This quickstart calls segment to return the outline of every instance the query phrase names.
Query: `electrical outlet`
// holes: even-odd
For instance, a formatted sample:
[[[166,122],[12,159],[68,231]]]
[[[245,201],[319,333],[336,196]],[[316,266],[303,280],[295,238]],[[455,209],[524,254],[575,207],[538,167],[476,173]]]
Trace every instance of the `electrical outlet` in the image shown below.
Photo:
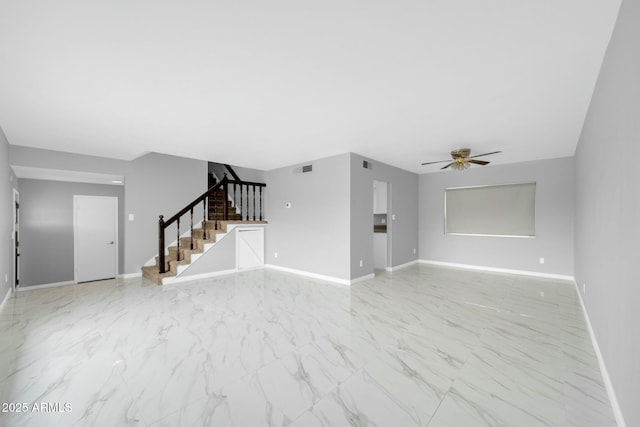
[[[413,254],[416,254],[416,248],[413,249]]]
[[[583,294],[586,294],[586,285],[584,282],[582,286],[583,288]]]
[[[545,260],[542,256],[540,259],[539,257],[539,262],[540,264],[544,264],[545,262]]]
[[[360,260],[359,262],[359,266],[362,267],[363,267],[363,260]]]
[[[274,254],[274,258],[278,258],[278,252],[275,252]]]
[[[5,283],[8,283],[8,274],[5,273]]]
[[[540,294],[541,297],[544,297],[545,293],[544,295],[544,291],[541,291]]]

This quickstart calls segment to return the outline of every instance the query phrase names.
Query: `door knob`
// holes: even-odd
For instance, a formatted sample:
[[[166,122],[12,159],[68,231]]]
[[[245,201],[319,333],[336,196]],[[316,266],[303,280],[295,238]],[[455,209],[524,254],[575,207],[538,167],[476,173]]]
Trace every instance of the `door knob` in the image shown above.
[[[112,245],[116,242],[112,241],[107,244]]]

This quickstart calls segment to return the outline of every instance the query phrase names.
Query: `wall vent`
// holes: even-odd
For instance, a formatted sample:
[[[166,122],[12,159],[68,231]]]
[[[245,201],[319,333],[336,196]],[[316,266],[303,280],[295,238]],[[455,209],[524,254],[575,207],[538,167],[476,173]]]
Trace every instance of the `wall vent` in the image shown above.
[[[372,169],[372,163],[366,160],[363,160],[363,168],[368,169]]]
[[[299,167],[297,167],[293,169],[293,173],[296,174],[312,172],[313,170],[313,165],[311,164],[307,165],[306,165]]]

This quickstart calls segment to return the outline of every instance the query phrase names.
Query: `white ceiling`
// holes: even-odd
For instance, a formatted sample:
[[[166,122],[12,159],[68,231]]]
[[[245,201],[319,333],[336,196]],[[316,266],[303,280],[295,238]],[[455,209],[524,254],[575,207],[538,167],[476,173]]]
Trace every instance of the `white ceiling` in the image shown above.
[[[311,2],[290,0],[186,1],[117,0],[103,1],[70,0],[48,1],[4,1],[0,5],[0,123],[11,144],[130,159],[150,150],[266,170],[351,151],[418,173],[438,170],[440,166],[420,166],[421,162],[446,159],[451,148],[470,146],[475,153],[503,150],[491,159],[496,164],[573,155],[621,0],[465,0],[397,1],[329,0]]]

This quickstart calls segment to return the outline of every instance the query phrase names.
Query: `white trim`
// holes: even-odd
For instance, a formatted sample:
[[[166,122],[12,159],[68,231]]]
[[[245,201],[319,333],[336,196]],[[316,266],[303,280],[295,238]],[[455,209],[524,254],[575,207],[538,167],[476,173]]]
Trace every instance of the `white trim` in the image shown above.
[[[142,275],[141,271],[140,273],[136,273],[120,274],[116,276],[117,278],[126,279],[141,277]]]
[[[30,286],[20,286],[17,290],[20,292],[28,291],[47,288],[65,286],[78,284],[74,281],[65,281],[61,282],[58,282],[46,284]]]
[[[162,281],[163,286],[164,285],[192,281],[197,280],[204,279],[212,277],[236,273],[239,271],[235,269],[231,269],[227,270],[224,270],[213,272],[198,274],[187,276],[177,276],[164,278]]]
[[[308,277],[312,278],[326,281],[336,283],[343,285],[350,286],[352,282],[351,280],[337,278],[337,277],[330,276],[294,269],[288,268],[270,264],[265,264],[264,267],[271,269],[290,273]],[[354,280],[359,280],[358,278]]]
[[[446,235],[455,236],[464,236],[487,237],[510,238],[515,238],[534,239],[538,236],[535,235],[507,235],[487,234],[483,234],[477,233],[479,234],[461,233],[449,233],[445,232]]]
[[[385,270],[388,272],[392,272],[409,267],[413,265],[418,264],[419,260],[417,259],[403,264],[401,264],[396,266],[388,267]]]
[[[6,304],[11,296],[13,292],[12,288],[10,286],[7,290],[5,297],[4,296],[3,300],[0,304],[0,311],[1,313]]]
[[[427,260],[420,259],[419,262],[425,264],[440,266],[451,267],[474,270],[503,273],[522,275],[553,279],[573,281],[574,276],[538,272],[510,269],[498,268],[474,265],[455,263]]]
[[[353,279],[350,280],[350,285],[369,280],[374,278],[375,276],[374,272],[370,274],[366,275]]]
[[[599,364],[600,369],[610,402],[618,427],[627,427],[612,383],[602,355],[601,351],[592,326],[589,316],[576,280],[572,280],[579,298],[591,339]]]

